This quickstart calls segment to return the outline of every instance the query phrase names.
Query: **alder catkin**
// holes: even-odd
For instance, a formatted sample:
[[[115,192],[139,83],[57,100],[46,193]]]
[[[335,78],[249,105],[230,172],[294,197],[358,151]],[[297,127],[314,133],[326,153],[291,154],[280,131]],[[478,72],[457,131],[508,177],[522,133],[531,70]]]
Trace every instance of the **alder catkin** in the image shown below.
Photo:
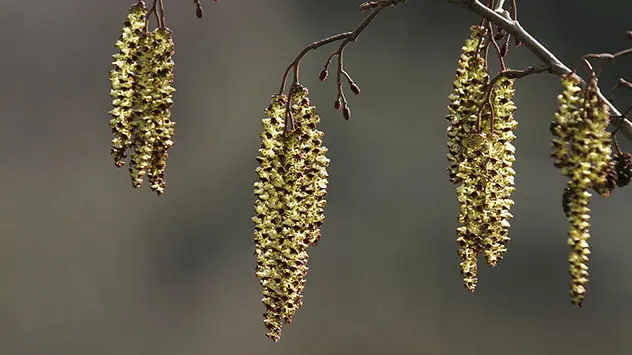
[[[450,114],[446,117],[450,124],[447,130],[448,166],[450,181],[457,185],[457,198],[459,203],[460,213],[458,221],[461,225],[457,229],[461,273],[465,286],[470,292],[474,292],[477,282],[477,257],[484,250],[483,240],[479,229],[480,223],[478,211],[483,208],[484,194],[480,191],[481,179],[479,167],[480,162],[477,150],[486,144],[486,136],[477,133],[478,111],[485,98],[484,90],[489,80],[485,60],[481,55],[485,30],[478,26],[471,26],[471,37],[466,40],[458,63],[458,67],[453,85],[453,92],[449,97],[450,102],[448,109]]]
[[[509,212],[513,205],[514,179],[515,172],[512,167],[515,160],[514,135],[517,123],[513,115],[516,107],[512,100],[514,95],[514,80],[503,77],[498,78],[491,87],[483,52],[485,31],[482,27],[472,26],[471,35],[462,49],[453,92],[449,97],[450,101],[448,120],[450,125],[447,131],[448,141],[448,169],[450,181],[457,185],[457,195],[460,211],[458,221],[460,225],[457,229],[461,272],[465,286],[470,292],[474,292],[477,282],[477,256],[484,253],[487,265],[496,266],[504,257],[509,239],[510,219],[514,216]]]
[[[136,80],[134,84],[134,97],[135,115],[132,124],[132,136],[134,150],[131,156],[129,171],[133,186],[139,188],[147,176],[151,189],[159,195],[164,194],[166,185],[164,178],[168,150],[172,147],[175,124],[170,118],[173,104],[172,96],[176,90],[171,86],[174,79],[174,63],[172,59],[174,48],[170,30],[165,28],[159,28],[143,35],[140,41],[140,54],[138,61]]]
[[[111,143],[111,154],[114,159],[115,166],[119,167],[124,166],[128,151],[132,145],[132,123],[134,116],[133,88],[136,76],[137,64],[141,37],[144,32],[147,9],[144,3],[140,2],[130,8],[120,38],[115,45],[120,51],[113,55],[113,68],[110,73],[111,90],[110,95],[112,99],[113,109],[109,112],[112,118],[109,122],[114,137]]]
[[[297,85],[292,91],[290,108],[295,119],[295,130],[285,133],[286,106],[288,98],[282,95],[274,95],[262,122],[261,145],[258,158],[259,166],[256,170],[259,178],[254,185],[255,202],[254,235],[257,264],[256,274],[263,288],[264,320],[268,337],[275,342],[279,340],[283,324],[291,322],[295,313],[302,306],[302,294],[308,269],[307,264],[308,259],[307,248],[318,243],[320,236],[320,226],[324,219],[325,196],[327,192],[329,160],[326,156],[327,150],[322,144],[323,133],[317,129],[320,119],[315,113],[307,98],[307,89]]]
[[[170,29],[159,28],[154,31],[156,47],[152,66],[153,86],[152,96],[153,100],[151,107],[154,124],[154,130],[152,133],[154,139],[150,164],[147,174],[149,181],[151,190],[160,195],[164,194],[166,186],[164,177],[168,155],[168,151],[174,144],[172,140],[175,130],[175,123],[171,119],[171,110],[173,106],[173,96],[176,90],[172,85],[174,78],[173,70],[175,65],[173,61],[174,50],[174,46]]]
[[[490,154],[482,168],[485,172],[485,184],[486,200],[483,235],[486,261],[488,265],[495,266],[502,260],[507,250],[506,246],[510,240],[509,235],[510,224],[509,220],[514,216],[509,212],[514,203],[512,195],[515,190],[514,183],[515,172],[512,165],[515,160],[515,148],[512,143],[515,138],[514,132],[517,127],[517,122],[514,118],[513,114],[516,108],[512,100],[514,95],[514,79],[500,78],[491,90],[491,102],[494,113],[494,134],[490,132],[491,146]],[[485,125],[485,132],[489,125]],[[487,114],[482,117],[487,118]]]
[[[612,182],[612,169],[610,141],[611,135],[606,129],[609,123],[609,110],[599,97],[596,77],[592,75],[585,90],[579,87],[579,78],[571,74],[560,79],[564,90],[558,97],[558,108],[551,126],[551,131],[554,137],[552,142],[554,163],[569,180],[564,195],[563,202],[564,210],[569,221],[568,244],[571,249],[568,259],[571,279],[570,294],[572,303],[580,307],[584,299],[589,276],[588,265],[590,251],[588,241],[590,237],[589,230],[591,188],[599,191]]]
[[[133,151],[130,158],[129,173],[133,187],[138,188],[143,184],[146,175],[151,163],[153,146],[155,142],[155,125],[153,117],[153,95],[155,79],[153,75],[153,61],[156,54],[156,41],[154,32],[150,32],[143,35],[140,41],[140,55],[138,59],[137,73],[136,75],[137,79],[134,83],[134,93],[135,115],[132,124],[132,131]]]

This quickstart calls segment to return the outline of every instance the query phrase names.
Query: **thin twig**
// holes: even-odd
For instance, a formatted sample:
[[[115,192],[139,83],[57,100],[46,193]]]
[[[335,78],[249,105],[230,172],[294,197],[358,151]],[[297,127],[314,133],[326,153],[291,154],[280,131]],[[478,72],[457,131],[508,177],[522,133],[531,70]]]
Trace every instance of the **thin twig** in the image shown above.
[[[616,152],[618,155],[622,155],[622,151],[618,143],[617,137],[616,134],[616,129],[611,135],[612,142],[614,145]]]
[[[500,70],[502,71],[506,70],[506,68],[503,57],[504,55],[501,51],[501,49],[498,44],[495,38],[494,37],[493,31],[493,27],[491,22],[488,22],[487,25],[489,34],[489,41],[493,44],[497,54],[499,60],[500,66]]]
[[[559,77],[573,73],[564,63],[563,63],[548,49],[523,28],[517,20],[505,17],[503,14],[491,9],[478,0],[444,0],[444,1],[461,6],[488,20],[509,33],[522,43],[545,64],[551,68],[550,72]],[[606,99],[602,92],[598,89],[598,94],[601,100],[609,107],[611,114],[611,124],[616,127],[620,127],[621,131],[626,138],[632,140],[632,123],[622,115],[619,111],[610,101]],[[581,79],[580,86],[585,88],[587,84],[584,79],[575,74]]]
[[[305,55],[311,51],[319,48],[325,45],[342,40],[344,40],[340,47],[346,46],[349,42],[354,42],[379,13],[386,8],[396,5],[399,2],[393,1],[380,1],[357,27],[353,31],[340,33],[317,41],[307,46],[300,52],[292,63],[287,68],[282,80],[281,88],[278,94],[282,94],[285,90],[287,79],[291,70],[294,69],[294,82],[298,82],[298,78],[300,69],[300,64]],[[332,57],[341,50],[339,49],[330,57]]]
[[[368,2],[361,5],[361,9],[371,9],[370,13],[363,20],[353,31],[340,33],[320,40],[312,43],[304,48],[291,63],[287,68],[283,76],[279,95],[283,94],[285,90],[288,77],[291,71],[293,71],[293,79],[288,96],[291,96],[292,89],[299,83],[300,67],[301,62],[305,55],[311,51],[333,42],[342,41],[338,49],[329,56],[327,63],[330,63],[334,56],[338,56],[338,83],[340,88],[341,82],[341,76],[345,74],[342,71],[342,53],[348,44],[356,41],[361,34],[376,17],[380,12],[386,8],[395,6],[407,0],[377,0],[379,1]],[[290,99],[286,107],[286,132],[294,129],[294,125],[293,118],[290,111]]]
[[[160,15],[158,22],[158,27],[161,28],[165,28],[166,26],[165,21],[165,17],[164,4],[163,0],[158,0]]]

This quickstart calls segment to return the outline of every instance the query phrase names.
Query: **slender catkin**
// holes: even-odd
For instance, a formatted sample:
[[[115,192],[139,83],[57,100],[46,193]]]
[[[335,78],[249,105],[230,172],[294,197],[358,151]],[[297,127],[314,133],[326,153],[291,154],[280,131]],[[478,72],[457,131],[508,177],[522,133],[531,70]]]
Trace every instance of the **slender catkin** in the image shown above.
[[[486,137],[477,133],[479,127],[478,112],[485,99],[485,88],[489,81],[485,60],[482,56],[483,46],[483,41],[486,31],[480,26],[471,26],[471,37],[465,41],[458,64],[455,81],[453,83],[453,92],[449,97],[450,103],[448,107],[449,113],[447,117],[450,125],[447,130],[448,164],[448,170],[450,181],[457,185],[457,195],[461,213],[458,220],[461,225],[457,229],[459,249],[458,254],[461,260],[460,266],[465,286],[470,292],[474,292],[477,282],[477,256],[483,252],[484,247],[479,228],[479,215],[476,211],[482,208],[484,197],[484,192],[480,190],[481,181],[478,156],[476,150],[485,145]]]
[[[170,30],[165,28],[158,28],[141,37],[137,79],[134,84],[135,119],[132,123],[133,143],[134,151],[131,157],[129,170],[133,187],[140,187],[147,176],[151,189],[159,195],[164,194],[166,185],[164,175],[169,148],[173,145],[172,139],[174,132],[175,122],[170,120],[170,111],[173,105],[172,97],[176,89],[172,88],[174,63],[172,59],[174,48]]]
[[[113,137],[111,144],[111,154],[117,167],[123,166],[129,149],[132,145],[132,122],[135,114],[134,109],[134,92],[133,88],[136,77],[137,63],[141,38],[144,32],[147,9],[143,1],[130,8],[129,12],[122,31],[121,38],[114,44],[120,51],[113,55],[113,68],[110,72],[110,78],[111,86],[110,95],[112,99],[113,109],[109,112],[112,117],[109,123],[112,129]]]
[[[513,114],[516,108],[512,100],[514,93],[514,80],[502,77],[498,80],[491,91],[491,103],[494,114],[494,130],[491,134],[491,126],[485,125],[485,132],[488,126],[490,131],[491,147],[490,154],[482,168],[485,172],[485,190],[486,204],[484,208],[485,212],[483,219],[483,233],[486,262],[491,266],[496,266],[503,258],[507,250],[506,245],[510,240],[509,236],[510,220],[513,217],[510,210],[514,203],[512,195],[515,190],[514,185],[514,174],[513,163],[515,159],[515,148],[512,143],[515,138],[514,132],[517,127],[517,122],[514,118]]]
[[[327,149],[322,146],[323,133],[317,129],[320,120],[307,98],[307,89],[298,85],[293,88],[289,106],[295,119],[295,131],[285,132],[286,109],[288,97],[276,94],[266,112],[267,117],[262,120],[261,147],[259,151],[257,172],[259,179],[254,185],[255,200],[254,235],[257,264],[256,274],[263,288],[264,320],[268,337],[274,341],[279,341],[283,324],[291,322],[295,313],[302,306],[302,294],[308,269],[307,264],[308,259],[307,248],[317,243],[320,235],[320,226],[324,219],[323,210],[326,204],[325,198],[328,178],[327,169],[330,160],[325,156]]]
[[[154,29],[155,37],[156,49],[154,53],[152,72],[154,82],[152,94],[153,99],[151,107],[155,129],[152,133],[154,137],[150,166],[147,173],[151,190],[160,195],[164,194],[166,185],[164,177],[168,155],[168,151],[173,145],[172,139],[174,134],[175,124],[171,119],[171,109],[173,106],[173,102],[172,98],[176,90],[172,85],[175,77],[173,71],[175,65],[173,61],[174,49],[174,44],[172,39],[171,30],[164,28]]]
[[[599,99],[596,76],[592,76],[584,90],[580,88],[578,78],[572,74],[563,77],[561,81],[564,90],[558,97],[558,107],[551,128],[554,137],[552,142],[554,163],[569,180],[564,195],[564,209],[569,221],[568,244],[571,249],[569,256],[569,272],[571,277],[570,290],[571,300],[574,305],[581,306],[584,299],[588,280],[589,241],[590,215],[589,203],[591,196],[590,189],[598,190],[607,184],[613,166],[611,162],[610,133],[606,131],[609,121],[608,107]]]
[[[134,93],[135,115],[132,124],[132,140],[134,149],[130,159],[129,172],[132,184],[135,188],[139,188],[143,184],[146,173],[150,166],[152,155],[152,150],[155,140],[155,126],[152,107],[153,105],[153,95],[155,80],[153,73],[154,57],[156,53],[156,41],[154,32],[150,32],[143,35],[140,42],[140,55],[138,61],[136,80],[133,89]]]
[[[488,265],[495,266],[502,260],[507,250],[506,245],[510,241],[509,233],[511,214],[509,209],[513,206],[514,178],[515,172],[512,167],[515,160],[514,134],[517,124],[513,115],[516,107],[512,100],[514,95],[514,80],[502,76],[490,83],[483,51],[485,32],[482,27],[472,26],[470,37],[463,48],[453,92],[450,96],[448,139],[448,155],[450,180],[457,185],[457,194],[460,210],[458,221],[460,225],[457,229],[461,271],[465,286],[470,292],[474,292],[477,282],[477,256],[484,253]]]

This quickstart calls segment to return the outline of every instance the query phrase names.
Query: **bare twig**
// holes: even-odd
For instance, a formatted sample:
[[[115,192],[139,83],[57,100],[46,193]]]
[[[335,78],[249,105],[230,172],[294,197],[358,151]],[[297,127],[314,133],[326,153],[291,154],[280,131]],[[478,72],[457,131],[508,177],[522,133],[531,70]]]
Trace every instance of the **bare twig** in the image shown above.
[[[487,26],[489,35],[489,40],[493,45],[497,53],[500,65],[500,70],[502,71],[506,70],[506,67],[504,61],[504,55],[507,53],[503,53],[503,51],[499,46],[494,36],[493,31],[493,27],[491,22],[487,22]]]
[[[283,94],[285,90],[288,77],[293,69],[293,79],[288,96],[291,96],[293,88],[299,83],[300,67],[301,62],[305,55],[311,51],[333,42],[342,41],[338,49],[329,56],[327,63],[330,63],[334,56],[338,56],[338,73],[337,78],[339,90],[338,100],[342,97],[344,108],[343,112],[347,112],[346,101],[344,101],[344,95],[340,95],[341,91],[341,77],[346,76],[351,86],[354,82],[350,80],[350,76],[346,73],[342,67],[343,63],[342,59],[344,50],[347,45],[356,41],[361,34],[376,17],[380,12],[386,8],[395,6],[408,0],[379,0],[364,3],[360,7],[361,10],[372,10],[365,18],[353,31],[340,33],[317,41],[305,47],[297,56],[287,68],[282,79],[282,83],[279,94]],[[288,100],[288,105],[286,108],[286,131],[290,131],[294,130],[294,122],[289,107],[291,100]],[[326,72],[328,64],[323,72]]]
[[[478,0],[444,0],[450,3],[458,5],[467,9],[495,24],[511,35],[525,46],[545,64],[550,67],[550,72],[558,76],[568,75],[573,72],[563,63],[548,49],[523,28],[517,20],[511,18],[509,14],[501,8],[495,10],[488,7]],[[632,140],[632,123],[599,91],[598,93],[601,100],[609,107],[611,115],[611,124],[619,129],[627,139]],[[588,83],[582,78],[575,74],[581,79],[580,85],[585,88]],[[626,50],[624,55],[628,54]]]
[[[163,0],[153,0],[153,5],[148,11],[146,15],[146,27],[145,31],[148,32],[149,23],[149,19],[152,14],[155,16],[157,23],[158,28],[163,28],[165,20],[164,13],[164,5]]]

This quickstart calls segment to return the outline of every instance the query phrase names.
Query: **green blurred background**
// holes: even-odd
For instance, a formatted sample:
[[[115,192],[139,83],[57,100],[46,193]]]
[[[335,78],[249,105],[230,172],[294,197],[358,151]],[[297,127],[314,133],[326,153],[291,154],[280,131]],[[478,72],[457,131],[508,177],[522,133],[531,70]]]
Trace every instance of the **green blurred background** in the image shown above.
[[[566,226],[560,199],[565,179],[551,166],[548,126],[556,106],[557,78],[543,74],[518,81],[517,171],[512,243],[506,258],[497,269],[481,268],[477,293],[471,296],[461,284],[455,240],[457,204],[445,170],[445,109],[462,43],[478,17],[440,0],[416,0],[385,12],[346,53],[346,66],[364,92],[351,97],[352,120],[346,123],[334,108],[335,83],[319,83],[316,77],[331,48],[324,48],[306,57],[301,76],[321,114],[331,161],[329,203],[321,244],[311,250],[310,271],[302,308],[276,345],[264,336],[260,287],[254,273],[251,215],[260,119],[271,95],[278,91],[282,72],[303,46],[317,39],[354,28],[362,19],[357,1],[224,0],[217,3],[205,0],[206,17],[197,21],[192,1],[166,0],[167,23],[174,31],[176,50],[175,145],[169,156],[166,195],[158,198],[146,188],[133,190],[125,169],[115,169],[109,154],[109,61],[131,0],[90,1],[59,0],[51,1],[5,1],[0,7],[1,57],[0,118],[0,354],[5,355],[344,354],[631,354],[632,296],[629,220],[632,189],[618,190],[610,199],[596,198],[593,204],[591,282],[583,310],[571,307],[568,296]],[[632,1],[522,1],[519,15],[523,25],[571,66],[586,52],[617,50],[631,45],[625,38]],[[507,63],[514,69],[539,62],[523,48],[511,50]],[[631,75],[629,59],[607,70],[602,84],[609,89],[617,75]],[[623,108],[631,103],[630,94],[619,96]]]

